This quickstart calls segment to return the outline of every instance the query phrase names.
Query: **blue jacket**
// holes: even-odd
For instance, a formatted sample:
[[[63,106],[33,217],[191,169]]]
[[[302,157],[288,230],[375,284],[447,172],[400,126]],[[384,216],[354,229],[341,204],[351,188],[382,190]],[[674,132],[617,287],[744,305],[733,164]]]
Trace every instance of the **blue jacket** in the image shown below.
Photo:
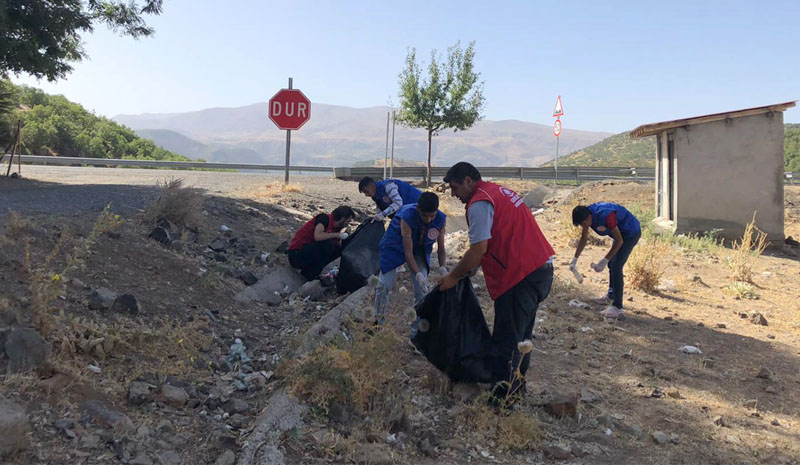
[[[587,206],[592,213],[592,223],[591,227],[594,232],[601,236],[607,236],[611,233],[606,226],[606,222],[608,215],[615,211],[616,215],[617,225],[622,236],[630,236],[642,233],[640,223],[634,215],[624,207],[615,203],[605,202],[600,202]]]
[[[437,240],[446,223],[446,215],[438,210],[433,220],[428,225],[424,224],[417,210],[417,203],[402,206],[396,213],[380,243],[380,260],[381,272],[385,273],[394,270],[406,261],[404,253],[401,225],[401,220],[405,221],[412,230],[412,242],[415,255],[424,255],[429,266],[433,245]]]
[[[415,203],[417,203],[418,199],[422,192],[413,186],[405,182],[394,179],[386,179],[376,182],[376,192],[373,198],[381,212],[393,204],[391,199],[387,194],[385,187],[386,183],[393,183],[397,186],[399,195],[402,199],[404,205]]]

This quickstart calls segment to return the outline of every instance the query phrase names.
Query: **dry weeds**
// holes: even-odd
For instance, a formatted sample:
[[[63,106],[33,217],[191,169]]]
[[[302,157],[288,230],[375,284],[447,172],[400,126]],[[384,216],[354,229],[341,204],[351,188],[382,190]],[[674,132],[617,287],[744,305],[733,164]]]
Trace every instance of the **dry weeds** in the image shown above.
[[[734,282],[752,283],[752,271],[755,260],[763,253],[767,246],[767,234],[756,227],[756,215],[754,212],[753,219],[747,224],[741,240],[733,243],[733,252],[725,259],[732,272],[732,278]]]
[[[184,187],[182,179],[174,178],[159,184],[161,192],[156,202],[147,209],[144,216],[146,222],[155,225],[162,221],[167,221],[172,224],[183,228],[192,229],[198,228],[202,221],[203,196],[198,189]]]
[[[372,335],[368,334],[361,328],[355,330],[351,341],[337,346],[321,346],[310,354],[299,359],[287,361],[280,370],[288,380],[291,392],[295,395],[327,411],[333,401],[352,405],[362,413],[381,403],[375,401],[375,395],[386,396],[390,394],[385,385],[391,381],[395,375],[400,363],[395,355],[401,339],[391,328],[383,327]]]
[[[669,246],[655,236],[651,236],[638,245],[633,252],[627,264],[628,271],[631,277],[630,282],[631,286],[644,292],[653,293],[660,283],[660,281],[664,274],[666,268],[665,255]]]
[[[285,183],[281,181],[275,181],[267,184],[263,192],[262,197],[271,198],[283,193],[298,193],[303,191],[303,186],[298,183]]]

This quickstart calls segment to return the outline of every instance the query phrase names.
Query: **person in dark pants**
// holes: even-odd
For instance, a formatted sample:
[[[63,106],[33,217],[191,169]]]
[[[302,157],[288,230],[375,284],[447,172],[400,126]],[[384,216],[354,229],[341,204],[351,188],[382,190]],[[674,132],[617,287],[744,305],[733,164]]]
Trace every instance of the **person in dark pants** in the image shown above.
[[[597,263],[592,263],[591,268],[600,273],[608,266],[609,272],[609,289],[606,295],[597,300],[610,305],[600,313],[607,318],[624,318],[623,307],[623,298],[624,280],[623,269],[631,252],[641,237],[641,227],[637,218],[623,206],[608,202],[600,202],[585,206],[576,206],[572,213],[573,225],[582,227],[582,234],[570,266],[573,271],[577,270],[577,261],[585,247],[588,237],[588,232],[590,228],[597,234],[601,236],[611,236],[613,240],[611,250]]]
[[[341,250],[341,240],[346,239],[347,233],[341,232],[356,215],[352,208],[347,206],[339,206],[329,214],[320,214],[303,225],[295,234],[288,247],[288,256],[290,264],[295,268],[308,280],[317,279],[325,266],[340,256]]]
[[[519,195],[505,187],[482,180],[479,171],[470,163],[460,162],[450,168],[444,180],[449,184],[453,195],[465,203],[470,247],[456,267],[439,281],[439,290],[446,290],[455,286],[458,280],[470,274],[480,263],[489,293],[494,301],[495,318],[491,341],[491,347],[487,347],[487,358],[493,376],[492,399],[504,398],[525,391],[525,377],[530,361],[529,350],[523,355],[517,345],[531,338],[538,306],[549,294],[553,279],[552,260],[555,253],[543,234],[530,210]],[[515,375],[518,367],[521,377]]]
[[[358,187],[360,192],[371,199],[375,202],[377,211],[373,218],[376,221],[382,221],[386,218],[393,218],[395,214],[402,206],[410,204],[416,204],[422,192],[418,189],[408,183],[394,179],[385,179],[377,182],[369,177],[365,177],[360,180]]]

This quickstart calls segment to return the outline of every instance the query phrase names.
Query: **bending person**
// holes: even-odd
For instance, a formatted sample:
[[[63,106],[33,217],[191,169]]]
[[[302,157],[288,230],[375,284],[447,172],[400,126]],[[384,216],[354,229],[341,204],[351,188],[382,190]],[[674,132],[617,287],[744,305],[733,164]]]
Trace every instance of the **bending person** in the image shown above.
[[[320,214],[307,222],[296,232],[288,247],[288,256],[291,266],[299,270],[302,275],[308,280],[317,279],[325,266],[340,256],[341,252],[341,240],[346,239],[347,233],[341,232],[356,215],[353,209],[347,206],[339,206],[329,214]]]

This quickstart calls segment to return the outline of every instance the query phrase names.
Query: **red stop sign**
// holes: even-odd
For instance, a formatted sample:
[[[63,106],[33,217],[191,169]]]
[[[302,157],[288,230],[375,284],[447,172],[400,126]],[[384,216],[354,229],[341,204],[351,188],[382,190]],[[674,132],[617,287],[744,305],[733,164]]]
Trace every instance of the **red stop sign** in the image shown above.
[[[298,89],[282,89],[269,100],[269,118],[276,124],[279,129],[286,130],[296,130],[303,126],[310,119],[311,113],[311,104],[309,99]]]

